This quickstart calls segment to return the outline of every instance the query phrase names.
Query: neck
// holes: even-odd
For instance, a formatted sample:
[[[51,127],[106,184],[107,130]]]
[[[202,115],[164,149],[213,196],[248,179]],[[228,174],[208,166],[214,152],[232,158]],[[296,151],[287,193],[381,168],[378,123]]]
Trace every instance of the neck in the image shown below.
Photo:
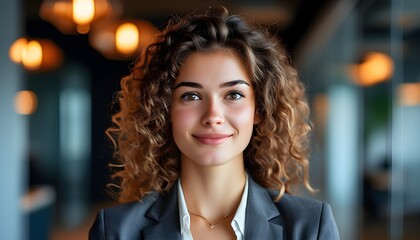
[[[181,182],[188,209],[190,211],[210,219],[219,219],[222,217],[232,213],[237,210],[244,188],[246,179],[243,161],[232,161],[220,166],[201,166],[196,164],[191,161],[183,160],[182,163],[181,178]]]

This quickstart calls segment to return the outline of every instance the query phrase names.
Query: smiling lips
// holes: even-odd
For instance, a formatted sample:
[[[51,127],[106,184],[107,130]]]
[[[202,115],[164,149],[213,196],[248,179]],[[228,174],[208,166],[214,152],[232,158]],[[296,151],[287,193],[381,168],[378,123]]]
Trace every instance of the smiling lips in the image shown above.
[[[200,142],[200,143],[208,145],[218,145],[224,142],[232,136],[233,135],[227,134],[201,134],[199,135],[194,135],[192,136]]]

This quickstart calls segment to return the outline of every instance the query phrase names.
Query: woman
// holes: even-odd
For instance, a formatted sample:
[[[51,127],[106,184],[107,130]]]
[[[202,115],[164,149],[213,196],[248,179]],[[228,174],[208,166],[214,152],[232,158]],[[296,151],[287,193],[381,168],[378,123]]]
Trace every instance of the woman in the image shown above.
[[[122,79],[119,97],[120,111],[112,118],[117,127],[108,130],[117,147],[117,157],[121,163],[113,177],[118,178],[119,200],[125,204],[100,211],[90,232],[89,239],[339,239],[338,232],[329,206],[324,203],[290,195],[293,185],[301,183],[312,192],[308,178],[307,136],[310,128],[307,123],[308,109],[303,88],[287,55],[276,39],[234,15],[230,15],[226,9],[210,9],[202,13],[197,12],[183,18],[173,19],[146,52],[145,57],[137,62],[130,76]]]

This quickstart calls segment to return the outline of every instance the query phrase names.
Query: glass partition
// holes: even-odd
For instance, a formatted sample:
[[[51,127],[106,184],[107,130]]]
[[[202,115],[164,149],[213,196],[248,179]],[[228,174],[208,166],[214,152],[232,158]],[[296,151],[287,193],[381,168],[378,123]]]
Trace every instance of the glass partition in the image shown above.
[[[419,60],[420,56],[420,23],[419,18],[420,2],[412,0],[373,0],[354,3],[343,1],[333,4],[328,12],[316,26],[303,45],[297,59],[297,64],[303,81],[307,84],[309,98],[312,103],[314,127],[312,177],[322,190],[319,197],[331,203],[343,239],[417,239],[420,235],[420,188],[417,183],[420,170],[420,82]]]

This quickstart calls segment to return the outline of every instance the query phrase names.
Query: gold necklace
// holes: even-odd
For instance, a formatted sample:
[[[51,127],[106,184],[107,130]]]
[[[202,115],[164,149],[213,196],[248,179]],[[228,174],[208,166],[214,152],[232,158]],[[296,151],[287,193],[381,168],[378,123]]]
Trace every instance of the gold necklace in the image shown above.
[[[194,213],[190,211],[187,211],[191,214],[195,216],[199,217],[203,219],[209,224],[211,229],[215,228],[215,226],[223,221],[234,214],[234,212],[233,212],[230,214],[215,222],[216,223],[211,223],[209,220],[202,216],[198,214]]]

